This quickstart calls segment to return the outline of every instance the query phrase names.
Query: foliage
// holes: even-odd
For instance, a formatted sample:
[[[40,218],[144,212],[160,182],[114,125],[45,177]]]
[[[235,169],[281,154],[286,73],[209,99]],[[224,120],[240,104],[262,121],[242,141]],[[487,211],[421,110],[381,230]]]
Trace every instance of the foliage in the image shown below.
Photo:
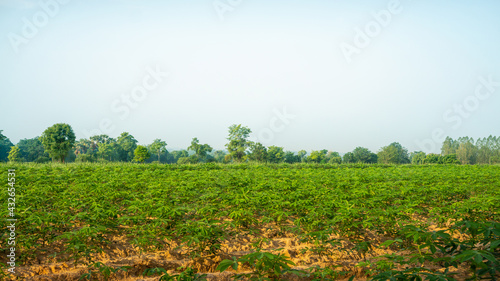
[[[80,280],[84,279],[88,280],[92,280],[92,277],[97,275],[100,274],[103,276],[104,280],[109,280],[113,275],[119,271],[125,271],[125,272],[131,267],[127,266],[119,267],[113,268],[115,267],[108,266],[100,262],[96,262],[88,266],[88,272],[84,274],[79,278]]]
[[[151,145],[149,147],[152,153],[158,156],[158,162],[160,162],[160,158],[161,154],[167,151],[166,148],[167,144],[166,142],[161,140],[162,139],[155,139]]]
[[[21,139],[17,145],[19,147],[21,154],[21,158],[22,158],[27,162],[32,162],[39,158],[44,156],[46,157],[50,156],[45,151],[39,137],[34,137],[36,138],[28,139]]]
[[[147,269],[143,272],[143,276],[160,275],[159,281],[201,281],[206,280],[206,278],[207,274],[203,274],[195,273],[193,269],[189,267],[179,274],[170,275],[165,269],[161,268],[151,268]],[[181,269],[183,268],[177,268],[179,269],[177,270]]]
[[[110,239],[114,235],[126,236],[140,251],[173,250],[177,245],[184,258],[210,259],[222,253],[226,245],[248,234],[262,240],[268,231],[278,238],[294,235],[308,245],[302,248],[315,258],[324,258],[340,252],[352,259],[362,259],[359,272],[368,272],[368,278],[414,278],[456,278],[443,271],[456,267],[469,269],[468,278],[488,278],[498,273],[498,250],[500,211],[500,167],[495,165],[442,165],[328,164],[307,163],[293,164],[253,164],[137,165],[126,163],[81,163],[39,165],[27,163],[0,164],[4,171],[15,165],[23,204],[17,205],[16,242],[23,247],[16,248],[20,264],[32,264],[50,248],[57,249],[58,257],[71,257],[73,263],[93,264],[102,250],[114,250],[116,246]],[[262,245],[255,246],[257,252],[238,263],[238,268],[250,266],[254,278],[287,278],[294,273],[317,280],[335,279],[343,273],[331,271],[342,262],[325,269],[312,268],[304,272],[292,272],[294,265],[287,263],[288,258],[269,244],[265,250]],[[373,257],[376,247],[391,247],[390,256]],[[389,240],[380,245],[374,234]],[[8,193],[0,193],[0,200],[7,202]],[[0,216],[8,217],[8,209],[0,209]],[[101,272],[93,266],[93,278]],[[429,224],[440,229],[430,231]]]
[[[188,148],[188,150],[192,150],[195,151],[196,157],[196,162],[194,162],[194,158],[193,157],[192,162],[196,163],[199,161],[203,162],[207,162],[207,157],[209,152],[210,153],[213,149],[213,148],[207,144],[199,144],[199,140],[197,138],[193,138],[191,144]]]
[[[62,123],[58,123],[50,127],[45,130],[40,138],[45,150],[49,153],[50,157],[55,160],[60,162],[64,162],[64,160],[73,146],[75,142],[75,135],[70,125]]]
[[[134,152],[137,147],[137,145],[138,141],[131,135],[127,132],[123,132],[119,137],[118,135],[117,141],[116,143],[119,149],[118,150],[119,157],[120,161],[123,161],[128,162],[132,161],[134,156]]]
[[[253,272],[249,273],[236,274],[235,279],[239,280],[244,278],[248,278],[245,280],[280,280],[284,274],[288,273],[299,274],[298,270],[293,270],[289,265],[296,265],[285,256],[281,254],[274,254],[267,252],[258,251],[243,256],[237,259],[233,257],[233,260],[222,260],[216,270],[222,272],[231,267],[237,271],[239,264],[248,264],[253,270]]]
[[[20,150],[18,146],[12,146],[8,156],[9,161],[12,162],[21,162],[22,160]]]
[[[134,151],[134,157],[133,161],[140,163],[144,163],[144,161],[150,157],[150,154],[147,148],[143,146],[139,145]]]
[[[379,163],[390,164],[405,164],[410,163],[408,152],[406,148],[405,148],[400,144],[396,142],[394,142],[387,146],[381,148],[377,155],[378,157],[378,161]]]
[[[262,144],[259,142],[255,143],[253,143],[250,145],[250,149],[251,153],[250,152],[249,158],[252,160],[260,162],[267,162],[268,156],[268,151],[266,147]]]
[[[229,128],[229,135],[228,137],[229,143],[226,144],[226,148],[228,149],[230,155],[234,161],[238,162],[242,162],[245,158],[246,154],[246,150],[250,147],[251,143],[248,139],[250,134],[252,131],[247,127],[245,127],[240,124],[238,125],[231,125]]]
[[[271,146],[270,146],[267,151],[267,161],[271,163],[279,163],[283,161],[285,156],[285,153],[283,147]]]

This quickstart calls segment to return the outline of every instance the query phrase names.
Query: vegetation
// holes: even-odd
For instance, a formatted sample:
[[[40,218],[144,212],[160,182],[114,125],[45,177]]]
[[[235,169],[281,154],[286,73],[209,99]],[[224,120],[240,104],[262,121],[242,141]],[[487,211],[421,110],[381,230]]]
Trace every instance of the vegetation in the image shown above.
[[[155,139],[151,144],[141,145],[147,149],[149,156],[140,161],[146,163],[154,162],[172,164],[190,164],[214,162],[223,163],[242,163],[247,162],[270,163],[319,163],[324,164],[361,163],[372,164],[376,163],[391,164],[491,164],[500,163],[500,137],[489,136],[475,141],[471,138],[465,137],[454,140],[448,136],[443,143],[440,154],[428,153],[418,151],[410,152],[399,143],[394,142],[375,153],[364,147],[356,147],[352,152],[348,152],[342,155],[338,152],[325,149],[308,152],[302,150],[297,152],[287,151],[282,147],[275,145],[267,147],[260,143],[249,141],[251,130],[239,124],[230,126],[228,132],[227,151],[215,150],[208,144],[200,144],[198,138],[193,138],[190,145],[184,150],[174,151],[168,151],[166,142],[160,139]],[[81,139],[75,142],[71,127],[66,124],[56,124],[45,131],[42,137],[20,140],[17,145],[20,151],[20,157],[18,161],[42,163],[52,160],[58,162],[133,162],[138,142],[130,133],[124,132],[116,139],[112,138],[107,135],[96,135],[86,139]],[[10,150],[14,146],[7,137],[0,133],[0,162],[7,161]]]
[[[103,253],[114,253],[117,246],[114,237],[126,237],[124,243],[143,252],[166,251],[199,265],[220,256],[219,270],[239,270],[232,277],[243,276],[257,280],[289,279],[290,273],[306,280],[333,280],[339,276],[368,276],[374,280],[412,280],[411,276],[429,280],[462,280],[452,274],[459,273],[473,281],[494,276],[499,271],[500,166],[448,165],[319,164],[315,163],[289,164],[256,164],[146,165],[107,163],[95,164],[37,164],[15,163],[0,167],[16,169],[16,188],[21,204],[16,205],[16,249],[20,264],[27,266],[47,263],[47,251],[54,251],[56,260],[87,267],[84,278],[100,275],[109,276],[144,270],[144,265],[130,265],[136,269],[119,268],[124,264],[104,264],[100,259]],[[312,263],[293,258],[279,246],[265,241],[281,238],[292,239],[303,246],[300,254],[329,260],[329,266],[319,268]],[[163,274],[165,280],[202,280],[201,272],[171,269],[166,275],[159,270],[146,272]],[[243,253],[231,252],[227,245],[241,242],[242,237],[254,237],[255,246]],[[10,246],[1,243],[0,263],[4,263]],[[0,209],[0,215],[6,218],[8,209]],[[7,203],[6,191],[0,200]],[[178,279],[184,271],[184,276],[196,276]],[[335,266],[342,266],[343,270],[335,270]],[[151,270],[159,266],[151,263]],[[339,255],[345,258],[335,260]]]
[[[50,127],[45,130],[40,138],[45,150],[49,153],[50,157],[57,161],[63,162],[66,157],[71,149],[72,149],[75,142],[75,135],[72,129],[68,124],[59,123]]]

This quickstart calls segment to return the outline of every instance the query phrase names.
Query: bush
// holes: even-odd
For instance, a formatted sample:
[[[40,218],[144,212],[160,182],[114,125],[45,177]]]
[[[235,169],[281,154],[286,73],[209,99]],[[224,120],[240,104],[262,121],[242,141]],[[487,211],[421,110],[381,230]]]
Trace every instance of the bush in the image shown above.
[[[81,163],[85,162],[92,163],[96,162],[96,161],[95,157],[89,154],[78,154],[75,160],[75,162]]]
[[[38,163],[46,163],[51,161],[51,159],[47,157],[43,156],[39,157],[33,162]]]

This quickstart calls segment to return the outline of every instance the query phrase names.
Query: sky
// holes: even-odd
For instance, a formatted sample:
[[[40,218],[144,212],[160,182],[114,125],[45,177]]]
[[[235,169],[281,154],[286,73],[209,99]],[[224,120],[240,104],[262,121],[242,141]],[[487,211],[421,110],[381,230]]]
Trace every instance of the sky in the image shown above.
[[[471,136],[475,139],[500,134],[500,16],[500,1],[448,1],[376,0],[366,1],[286,0],[193,0],[189,1],[149,0],[0,0],[0,129],[13,142],[41,135],[46,128],[57,123],[71,124],[78,140],[101,133],[114,137],[128,131],[143,145],[159,138],[167,142],[169,150],[187,148],[194,137],[216,149],[225,149],[229,125],[241,124],[252,129],[251,139],[267,146],[276,145],[292,151],[325,149],[345,153],[361,145],[375,152],[393,142],[399,142],[410,151],[438,152],[445,137]]]

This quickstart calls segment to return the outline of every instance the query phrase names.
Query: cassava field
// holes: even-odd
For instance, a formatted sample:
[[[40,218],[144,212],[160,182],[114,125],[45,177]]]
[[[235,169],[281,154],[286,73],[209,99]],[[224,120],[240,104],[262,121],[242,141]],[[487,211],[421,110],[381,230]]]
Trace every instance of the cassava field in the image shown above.
[[[358,280],[463,280],[498,279],[500,250],[500,166],[440,165],[399,166],[383,165],[220,165],[214,164],[192,165],[90,164],[0,164],[4,189],[1,193],[3,225],[0,259],[3,268],[2,279],[15,279],[8,271],[9,239],[11,232],[8,228],[8,169],[15,169],[15,255],[16,259],[15,276],[20,280],[206,280]]]

